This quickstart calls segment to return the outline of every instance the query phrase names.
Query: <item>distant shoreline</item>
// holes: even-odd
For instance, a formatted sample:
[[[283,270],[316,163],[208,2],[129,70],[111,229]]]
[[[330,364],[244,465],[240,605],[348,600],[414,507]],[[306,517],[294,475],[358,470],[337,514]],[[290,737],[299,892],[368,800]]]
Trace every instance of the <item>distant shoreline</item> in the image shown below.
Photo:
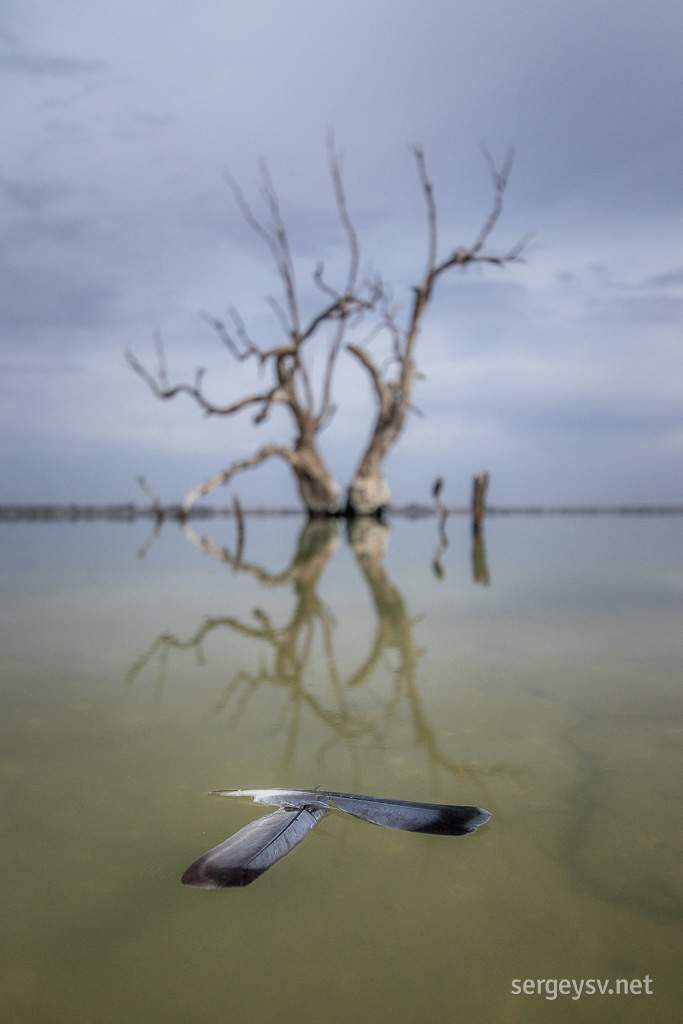
[[[48,505],[44,504],[26,505],[0,505],[0,522],[58,522],[103,520],[131,522],[140,519],[202,519],[235,517],[235,510],[231,507],[193,507],[185,517],[177,504],[163,507],[137,506],[131,503],[116,505]],[[683,516],[683,505],[644,505],[567,505],[489,506],[486,510],[486,517],[508,516]],[[388,508],[387,516],[414,519],[436,516],[437,512],[433,506],[412,503]],[[242,508],[242,515],[256,517],[281,516],[306,516],[304,509],[290,507],[262,507]],[[467,507],[447,508],[449,516],[471,516],[471,509]]]

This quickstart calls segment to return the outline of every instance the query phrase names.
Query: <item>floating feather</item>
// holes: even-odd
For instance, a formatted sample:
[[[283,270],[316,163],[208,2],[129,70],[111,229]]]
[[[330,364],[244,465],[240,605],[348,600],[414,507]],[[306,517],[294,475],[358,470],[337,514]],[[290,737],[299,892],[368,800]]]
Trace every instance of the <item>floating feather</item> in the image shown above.
[[[249,790],[214,791],[212,795],[229,796],[250,796],[256,803],[278,807],[276,811],[251,823],[224,842],[203,855],[186,870],[181,880],[185,885],[201,888],[221,888],[247,885],[293,849],[328,811],[336,809],[380,826],[414,832],[453,836],[465,835],[473,832],[490,818],[490,813],[480,807],[413,802],[318,790],[265,789]]]
[[[301,807],[293,810],[280,809],[249,824],[225,841],[207,852],[186,869],[181,879],[182,884],[196,888],[213,889],[248,885],[299,844],[325,813],[320,807]]]

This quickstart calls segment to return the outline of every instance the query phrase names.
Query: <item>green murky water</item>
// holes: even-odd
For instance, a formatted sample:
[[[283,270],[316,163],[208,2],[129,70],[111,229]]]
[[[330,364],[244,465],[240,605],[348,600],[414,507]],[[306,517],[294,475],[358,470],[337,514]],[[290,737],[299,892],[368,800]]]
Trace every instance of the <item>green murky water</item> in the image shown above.
[[[434,522],[399,522],[346,539],[343,528],[318,526],[303,534],[298,519],[248,519],[246,546],[237,563],[232,522],[200,524],[212,539],[200,550],[171,525],[141,560],[147,524],[7,524],[1,529],[3,610],[0,782],[2,796],[0,1018],[6,1024],[324,1022],[672,1021],[681,1019],[682,830],[683,521],[679,519],[591,518],[490,519],[484,548],[474,552],[465,520],[449,521],[449,547],[439,550]],[[472,837],[456,839],[395,832],[330,813],[299,848],[247,889],[207,892],[182,888],[178,877],[191,861],[262,812],[250,803],[206,797],[209,788],[317,787],[408,799],[483,805],[494,817]],[[513,979],[646,979],[653,994],[559,996],[512,994]]]

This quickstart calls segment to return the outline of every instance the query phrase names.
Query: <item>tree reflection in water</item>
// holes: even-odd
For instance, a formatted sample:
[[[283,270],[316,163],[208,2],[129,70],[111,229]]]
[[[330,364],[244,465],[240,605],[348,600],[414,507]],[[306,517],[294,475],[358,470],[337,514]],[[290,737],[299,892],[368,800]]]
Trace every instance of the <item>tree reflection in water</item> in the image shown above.
[[[335,652],[336,618],[318,594],[319,583],[339,543],[338,520],[326,518],[308,521],[301,530],[295,555],[287,569],[279,573],[270,573],[260,565],[243,560],[241,543],[235,555],[196,534],[189,521],[182,526],[191,543],[238,572],[250,575],[266,588],[292,586],[294,598],[292,612],[287,622],[277,626],[262,608],[253,609],[251,623],[232,616],[207,617],[194,634],[184,640],[171,633],[160,634],[131,667],[127,678],[132,683],[148,665],[158,662],[157,693],[161,695],[172,650],[194,650],[199,665],[206,664],[203,641],[216,630],[226,630],[261,643],[270,653],[269,661],[254,671],[235,671],[210,714],[228,713],[231,728],[237,727],[254,693],[265,685],[287,690],[289,698],[273,731],[285,735],[282,769],[290,766],[296,753],[303,712],[308,711],[326,726],[329,734],[318,754],[322,768],[329,749],[343,742],[357,771],[364,739],[375,749],[385,746],[399,719],[407,713],[412,729],[414,746],[424,752],[435,784],[440,770],[483,783],[483,778],[512,772],[507,764],[476,766],[454,761],[442,751],[436,730],[428,717],[418,685],[418,660],[424,652],[415,644],[413,623],[402,595],[389,578],[383,561],[391,529],[375,519],[349,522],[348,541],[369,592],[376,619],[375,634],[365,658],[355,670],[343,678]],[[392,693],[381,700],[372,685],[389,651],[397,662],[392,673]],[[319,635],[329,689],[308,681],[312,652]],[[363,686],[367,700],[360,702],[353,696]],[[333,697],[326,703],[323,694]]]

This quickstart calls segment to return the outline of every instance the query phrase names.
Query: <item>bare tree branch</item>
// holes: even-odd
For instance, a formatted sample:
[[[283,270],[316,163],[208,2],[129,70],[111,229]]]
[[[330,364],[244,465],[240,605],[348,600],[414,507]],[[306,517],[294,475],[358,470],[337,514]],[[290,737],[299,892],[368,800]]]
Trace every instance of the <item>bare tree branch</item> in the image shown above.
[[[291,332],[291,328],[287,319],[286,314],[279,302],[272,296],[267,296],[266,301],[275,315],[285,335],[289,335]],[[293,342],[290,346],[292,352],[296,353],[296,346]]]
[[[314,282],[321,291],[332,298],[336,301],[339,297],[339,292],[325,282],[323,276],[325,268],[322,261],[317,264],[317,265],[313,275]]]
[[[263,360],[263,354],[247,334],[244,324],[237,310],[231,307],[229,313],[234,324],[237,337],[243,346],[242,352],[240,351],[234,339],[225,326],[224,322],[206,313],[201,314],[206,321],[217,333],[220,339],[236,360],[241,361],[255,355],[258,359]]]
[[[284,389],[275,388],[263,393],[248,395],[230,404],[222,406],[215,404],[207,399],[202,390],[203,369],[197,370],[194,384],[181,383],[173,386],[169,385],[165,369],[160,367],[158,379],[151,375],[138,360],[130,349],[126,353],[126,359],[134,371],[139,375],[158,398],[165,400],[171,399],[182,393],[188,394],[209,415],[230,415],[260,403],[263,407],[256,419],[260,423],[265,417],[264,413],[275,402],[284,402],[289,403],[290,399]]]
[[[533,232],[526,234],[510,249],[502,254],[492,254],[482,253],[483,248],[501,216],[504,197],[514,160],[514,147],[509,147],[500,171],[486,147],[482,145],[482,151],[491,177],[494,194],[492,209],[480,232],[471,246],[457,249],[442,264],[435,268],[435,276],[455,265],[463,266],[472,262],[482,262],[500,266],[505,264],[519,261],[522,251],[533,236]]]
[[[229,467],[195,487],[185,497],[181,506],[183,512],[187,513],[199,498],[207,496],[218,487],[226,485],[235,474],[249,468],[254,468],[271,457],[280,457],[284,459],[291,465],[294,461],[295,455],[289,448],[278,445],[265,445],[249,458],[232,463]]]
[[[342,156],[336,149],[333,132],[328,135],[328,157],[338,213],[347,236],[350,256],[346,286],[346,295],[351,295],[355,288],[358,274],[359,260],[359,246],[356,232],[348,212],[342,178]]]
[[[374,388],[379,401],[380,409],[388,413],[390,410],[392,402],[391,391],[391,385],[387,381],[383,379],[380,372],[369,354],[366,350],[351,344],[347,346],[347,350],[357,358],[365,368],[370,376]]]
[[[349,248],[349,262],[346,285],[346,299],[340,299],[338,328],[329,351],[324,379],[322,404],[320,410],[320,419],[326,416],[330,403],[332,378],[337,357],[344,340],[348,317],[357,311],[362,312],[373,307],[379,298],[379,293],[375,290],[364,303],[357,298],[355,303],[352,298],[355,294],[359,264],[359,248],[357,235],[348,211],[342,177],[341,156],[336,148],[333,133],[329,132],[328,141],[328,157],[338,213],[346,234]]]
[[[499,171],[488,151],[484,149],[484,155],[492,180],[494,196],[491,210],[481,230],[471,246],[458,248],[439,263],[438,252],[437,213],[433,189],[422,150],[417,145],[413,148],[418,176],[426,204],[428,251],[426,270],[420,283],[414,286],[412,306],[404,330],[397,323],[394,313],[385,301],[383,308],[384,325],[389,332],[393,347],[393,363],[398,364],[397,379],[388,383],[366,352],[356,346],[346,347],[362,363],[370,374],[380,404],[373,431],[348,492],[347,509],[356,514],[378,514],[388,503],[391,496],[381,468],[387,453],[402,431],[407,413],[413,408],[411,400],[413,385],[419,376],[414,361],[414,352],[422,321],[439,277],[453,266],[464,267],[471,263],[488,263],[500,266],[520,260],[522,251],[528,240],[528,235],[506,252],[499,254],[485,252],[484,248],[501,215],[504,196],[513,162],[513,151],[509,150]]]
[[[482,145],[482,152],[490,174],[494,192],[494,203],[488,218],[474,243],[470,248],[471,252],[476,254],[482,249],[498,220],[502,211],[503,199],[514,160],[514,147],[510,147],[507,152],[500,171],[496,166],[494,160],[486,146]]]
[[[425,198],[427,207],[428,235],[428,253],[426,277],[433,273],[437,259],[438,244],[437,223],[437,216],[432,184],[427,174],[426,163],[423,151],[419,146],[414,146],[413,150],[417,164],[419,178]]]
[[[282,217],[278,198],[265,160],[260,160],[260,166],[262,181],[262,192],[269,211],[277,249],[277,256],[276,261],[284,284],[291,320],[292,335],[299,332],[299,312],[294,267],[286,228]]]

